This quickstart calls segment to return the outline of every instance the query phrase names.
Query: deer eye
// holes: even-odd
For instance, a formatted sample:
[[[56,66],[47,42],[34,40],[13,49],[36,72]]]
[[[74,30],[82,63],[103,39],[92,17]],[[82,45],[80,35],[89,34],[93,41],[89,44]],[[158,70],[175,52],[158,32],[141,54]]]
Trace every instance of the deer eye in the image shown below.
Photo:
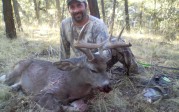
[[[99,73],[95,70],[90,69],[91,72],[94,73]]]

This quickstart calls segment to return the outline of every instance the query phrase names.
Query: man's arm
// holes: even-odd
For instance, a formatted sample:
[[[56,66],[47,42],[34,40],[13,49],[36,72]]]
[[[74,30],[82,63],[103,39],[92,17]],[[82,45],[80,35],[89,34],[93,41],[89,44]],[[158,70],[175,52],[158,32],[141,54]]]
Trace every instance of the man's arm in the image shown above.
[[[62,22],[60,29],[60,60],[69,58],[70,56],[70,44],[67,40],[66,35],[65,37],[64,30],[65,28]]]

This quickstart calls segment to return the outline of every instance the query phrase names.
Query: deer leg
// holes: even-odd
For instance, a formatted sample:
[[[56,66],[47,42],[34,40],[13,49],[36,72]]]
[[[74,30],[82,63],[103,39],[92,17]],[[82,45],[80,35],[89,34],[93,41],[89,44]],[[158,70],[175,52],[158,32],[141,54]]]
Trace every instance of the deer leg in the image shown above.
[[[22,89],[21,86],[21,82],[19,82],[11,86],[12,91],[15,91],[16,92]]]

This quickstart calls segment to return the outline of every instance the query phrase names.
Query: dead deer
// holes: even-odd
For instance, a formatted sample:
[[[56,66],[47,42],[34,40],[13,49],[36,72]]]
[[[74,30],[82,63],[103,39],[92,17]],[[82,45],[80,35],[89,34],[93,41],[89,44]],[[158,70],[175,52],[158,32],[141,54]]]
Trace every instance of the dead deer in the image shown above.
[[[101,44],[94,44],[91,46],[84,46],[85,44],[81,43],[82,34],[86,26],[85,24],[81,31],[78,39],[75,43],[76,48],[83,52],[85,55],[80,57],[67,59],[65,60],[53,63],[54,62],[32,59],[19,61],[15,66],[13,70],[6,78],[5,83],[11,86],[15,89],[20,88],[27,94],[31,95],[33,100],[39,104],[40,106],[45,108],[48,110],[57,112],[58,111],[66,110],[79,111],[83,111],[87,110],[87,105],[85,104],[83,99],[90,94],[93,89],[98,89],[103,92],[107,92],[107,93],[111,91],[110,82],[106,70],[107,66],[105,57],[100,54],[93,54],[90,49],[92,49],[95,45],[95,48],[100,48],[105,49],[124,46],[130,46],[119,43],[116,43],[114,47],[112,44],[103,43]]]

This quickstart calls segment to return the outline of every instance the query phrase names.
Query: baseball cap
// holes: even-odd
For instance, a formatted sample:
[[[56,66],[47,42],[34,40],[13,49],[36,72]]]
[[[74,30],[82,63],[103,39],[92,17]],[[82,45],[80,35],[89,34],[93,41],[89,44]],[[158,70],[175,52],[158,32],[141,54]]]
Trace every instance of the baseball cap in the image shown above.
[[[67,4],[68,6],[70,2],[74,1],[83,2],[88,2],[85,0],[67,0]]]

